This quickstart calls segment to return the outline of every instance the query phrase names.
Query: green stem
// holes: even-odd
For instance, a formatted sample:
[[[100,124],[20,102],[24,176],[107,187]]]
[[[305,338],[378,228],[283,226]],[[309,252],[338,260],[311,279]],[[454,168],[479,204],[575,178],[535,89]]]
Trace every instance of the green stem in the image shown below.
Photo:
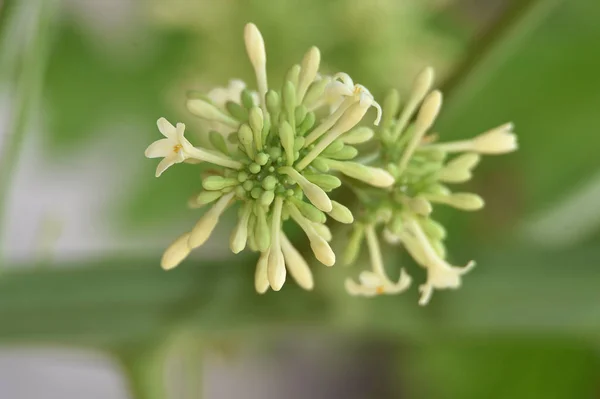
[[[139,348],[136,350],[129,350],[116,354],[122,368],[123,373],[127,380],[130,393],[133,399],[167,399],[167,391],[165,381],[165,373],[166,353],[163,345]]]

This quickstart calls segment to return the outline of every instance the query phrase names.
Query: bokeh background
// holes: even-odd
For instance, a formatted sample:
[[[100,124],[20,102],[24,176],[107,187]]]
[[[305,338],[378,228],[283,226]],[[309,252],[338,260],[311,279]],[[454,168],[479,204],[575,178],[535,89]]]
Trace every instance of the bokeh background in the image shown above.
[[[0,0],[0,267],[0,399],[99,398],[105,399],[219,398],[498,398],[600,398],[600,27],[600,2],[589,0],[305,0],[301,1],[115,0]],[[315,267],[317,288],[309,294],[288,283],[280,293],[260,296],[253,292],[253,255],[231,256],[226,244],[232,222],[224,219],[207,245],[176,270],[166,273],[158,267],[162,250],[200,215],[184,205],[200,184],[197,168],[182,166],[154,179],[155,161],[143,158],[144,148],[158,137],[155,122],[160,117],[181,121],[200,133],[203,127],[182,109],[185,91],[226,85],[230,78],[252,79],[242,40],[243,24],[255,21],[266,39],[270,78],[275,83],[311,44],[321,47],[325,72],[346,71],[379,97],[391,86],[407,91],[417,70],[433,64],[446,101],[436,128],[444,139],[466,138],[512,119],[521,142],[518,153],[485,159],[468,189],[483,195],[488,205],[479,213],[436,210],[450,232],[449,255],[457,265],[476,258],[478,265],[458,291],[436,292],[429,307],[418,307],[416,288],[403,295],[366,300],[347,297],[342,290],[342,279],[358,269]],[[407,260],[400,250],[385,248],[386,264],[397,267]]]

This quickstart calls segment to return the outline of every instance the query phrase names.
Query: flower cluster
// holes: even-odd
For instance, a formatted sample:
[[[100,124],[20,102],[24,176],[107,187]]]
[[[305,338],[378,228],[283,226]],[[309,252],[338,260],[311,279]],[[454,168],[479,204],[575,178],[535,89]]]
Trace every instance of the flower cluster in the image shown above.
[[[366,135],[348,133],[360,122],[372,106],[378,110],[376,125],[381,117],[381,109],[367,89],[354,83],[346,73],[325,77],[319,76],[320,53],[316,46],[308,50],[300,64],[291,67],[280,88],[274,89],[267,86],[266,55],[263,38],[255,25],[249,24],[245,26],[244,37],[247,52],[256,76],[258,92],[249,91],[242,81],[231,81],[229,88],[214,89],[206,96],[192,96],[187,101],[187,108],[192,114],[207,121],[211,129],[209,137],[212,148],[194,147],[184,136],[185,126],[179,122],[175,127],[163,118],[158,120],[158,129],[166,137],[151,144],[145,152],[149,158],[163,157],[156,170],[157,177],[173,164],[184,162],[213,164],[212,173],[202,179],[202,190],[189,204],[195,208],[212,204],[193,228],[175,240],[164,253],[161,264],[164,269],[174,268],[184,260],[192,250],[201,246],[207,241],[225,210],[235,204],[239,205],[237,224],[230,237],[230,248],[236,254],[247,248],[260,253],[255,276],[255,289],[262,294],[270,288],[277,291],[282,288],[288,271],[302,288],[313,288],[313,277],[306,261],[293,246],[282,230],[282,224],[291,218],[306,233],[315,256],[323,265],[332,266],[337,259],[329,244],[332,235],[325,223],[328,216],[342,223],[354,223],[353,215],[347,207],[331,199],[328,194],[342,183],[332,172],[338,172],[376,187],[391,187],[394,183],[394,177],[384,169],[353,162],[359,151],[352,145],[370,139]]]
[[[399,93],[392,90],[384,100],[382,122],[376,131],[366,128],[379,144],[379,152],[373,163],[387,170],[395,179],[393,186],[385,190],[365,190],[354,188],[363,207],[361,219],[354,224],[351,238],[345,254],[345,261],[350,264],[357,258],[362,241],[366,241],[371,260],[371,270],[359,274],[358,283],[351,279],[346,280],[346,290],[353,295],[373,296],[379,294],[393,294],[402,292],[410,286],[411,279],[403,268],[397,282],[391,281],[384,270],[381,252],[376,231],[380,229],[383,237],[389,244],[402,244],[414,260],[427,271],[427,281],[419,287],[421,295],[419,302],[422,306],[429,302],[434,289],[457,288],[461,285],[461,277],[476,265],[472,261],[462,268],[451,265],[445,260],[446,252],[443,242],[446,236],[446,229],[431,217],[434,204],[445,204],[461,210],[472,211],[482,208],[485,202],[476,194],[450,191],[448,184],[460,183],[468,181],[482,154],[503,154],[517,149],[516,137],[512,132],[512,124],[506,124],[488,131],[470,140],[445,143],[436,143],[437,136],[427,134],[441,109],[442,95],[438,90],[431,91],[434,78],[433,69],[427,68],[417,78],[409,98],[400,111]]]
[[[482,154],[502,154],[516,150],[517,145],[511,124],[505,124],[469,140],[438,144],[436,135],[429,132],[441,108],[442,94],[433,88],[433,69],[427,68],[418,76],[407,102],[401,108],[398,91],[393,90],[387,95],[381,107],[365,87],[356,83],[345,72],[323,77],[319,74],[320,52],[316,47],[309,49],[301,63],[290,68],[279,88],[268,88],[264,40],[255,25],[247,24],[243,33],[247,52],[256,76],[257,92],[248,90],[242,81],[232,80],[227,88],[216,88],[205,95],[191,95],[186,104],[189,111],[207,122],[211,148],[194,147],[184,136],[185,126],[179,122],[175,127],[163,118],[158,120],[158,128],[165,137],[147,147],[146,157],[163,157],[156,170],[157,177],[175,163],[210,163],[214,167],[202,180],[202,191],[188,203],[193,209],[212,204],[192,229],[175,240],[162,256],[162,268],[175,268],[195,249],[207,241],[224,211],[234,204],[238,205],[238,222],[230,237],[230,248],[236,254],[247,248],[260,253],[255,276],[255,288],[260,293],[282,289],[288,271],[300,286],[309,290],[314,286],[312,273],[306,261],[282,231],[283,223],[291,219],[304,231],[317,260],[327,266],[333,265],[337,259],[330,245],[331,233],[325,223],[328,216],[339,222],[353,225],[343,261],[349,265],[357,259],[363,240],[367,243],[371,268],[360,273],[357,281],[348,278],[346,288],[351,295],[370,296],[401,293],[411,285],[411,278],[403,268],[398,281],[392,281],[385,271],[379,238],[380,233],[387,243],[402,245],[417,263],[427,270],[427,280],[419,288],[421,305],[428,304],[434,289],[459,288],[462,276],[474,267],[474,261],[460,268],[447,263],[444,242],[447,230],[432,218],[433,204],[443,204],[467,211],[479,210],[485,204],[477,194],[451,191],[447,185],[468,181]],[[358,209],[356,222],[349,208],[331,199],[329,193],[343,184],[340,176],[355,193]],[[359,125],[370,108],[376,109],[375,128]],[[368,142],[377,152],[358,158],[360,145]]]

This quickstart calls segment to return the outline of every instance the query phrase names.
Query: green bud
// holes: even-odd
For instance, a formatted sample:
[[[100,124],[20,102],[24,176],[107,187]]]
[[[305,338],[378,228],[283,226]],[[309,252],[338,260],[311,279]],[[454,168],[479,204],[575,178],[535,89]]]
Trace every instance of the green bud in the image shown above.
[[[328,214],[334,219],[341,223],[348,224],[353,224],[354,218],[350,210],[345,206],[337,202],[332,200],[332,210]]]
[[[337,153],[339,151],[341,151],[344,146],[344,142],[339,139],[335,139],[322,153],[323,156],[328,157],[329,155]]]
[[[327,192],[332,191],[332,190],[341,186],[341,180],[335,176],[327,174],[322,174],[304,173],[305,178],[311,182],[317,185]]]
[[[280,147],[270,147],[268,151],[269,155],[272,160],[276,160],[277,158],[281,157],[281,151]]]
[[[262,187],[266,190],[274,190],[278,182],[278,180],[275,176],[269,175],[264,178],[262,182]]]
[[[261,170],[261,166],[256,163],[251,163],[248,168],[251,173],[256,174],[260,172]]]
[[[475,194],[469,193],[452,193],[446,201],[447,204],[459,209],[471,211],[477,210],[481,209],[484,205],[483,199],[479,196]]]
[[[247,180],[249,176],[247,172],[243,171],[239,171],[241,172],[238,172],[237,177],[238,181],[242,183],[246,181]]]
[[[355,147],[346,145],[344,145],[344,146],[341,150],[329,155],[330,158],[340,160],[350,160],[354,158],[358,155],[358,151]]]
[[[269,157],[266,153],[262,152],[261,152],[257,154],[255,158],[255,161],[258,165],[263,166],[268,162],[269,158]]]
[[[256,234],[255,234],[257,219],[254,213],[251,213],[248,222],[248,232],[247,243],[249,248],[253,251],[257,251],[258,249],[257,243],[255,238]]]
[[[287,80],[284,84],[282,91],[282,96],[285,114],[290,125],[294,128],[295,126],[295,116],[296,98],[296,94],[295,87],[291,81]]]
[[[237,185],[239,183],[237,179],[231,178],[225,178],[221,176],[210,176],[202,179],[202,185],[205,190],[215,191],[218,190],[222,190],[226,187],[233,186]]]
[[[264,146],[267,142],[271,128],[271,116],[268,112],[266,115],[263,115],[263,123],[262,138],[262,142]]]
[[[251,191],[254,186],[254,182],[250,180],[248,180],[244,182],[242,186],[246,191]]]
[[[382,122],[381,124],[382,128],[387,128],[391,127],[396,116],[399,110],[400,102],[400,97],[399,92],[395,89],[391,89],[384,98],[382,110],[383,110]]]
[[[254,158],[254,150],[253,133],[249,125],[244,124],[239,127],[238,133],[238,139],[244,148],[245,152],[251,159]]]
[[[439,184],[435,184],[427,187],[426,192],[428,194],[443,196],[447,196],[451,194],[451,192],[446,186]]]
[[[249,123],[252,130],[253,134],[254,141],[258,150],[262,150],[263,143],[262,140],[262,130],[264,126],[263,123],[263,116],[262,109],[258,107],[251,107],[249,115]]]
[[[344,143],[349,144],[360,144],[370,140],[374,135],[374,131],[370,128],[365,126],[361,126],[351,130],[347,133],[342,136],[341,139]]]
[[[303,147],[305,142],[305,138],[303,137],[296,137],[294,140],[294,145],[293,147],[294,151],[300,151]]]
[[[281,109],[280,108],[280,99],[279,95],[276,91],[272,90],[269,90],[266,95],[266,103],[267,109],[269,113],[275,116],[279,115]]]
[[[316,120],[316,116],[314,112],[310,111],[312,112],[308,112],[304,119],[297,128],[297,134],[302,136],[306,134],[314,125]]]
[[[411,211],[417,214],[425,216],[429,215],[432,211],[432,205],[428,200],[421,196],[416,196],[418,197],[410,198],[405,202]]]
[[[286,154],[286,164],[292,166],[294,159],[294,135],[292,126],[286,121],[283,121],[280,125],[279,129],[279,133],[281,144],[283,147]]]
[[[321,211],[311,204],[293,197],[290,200],[306,218],[314,222],[320,223],[324,223],[326,220],[326,215]]]
[[[270,234],[270,230],[267,221],[266,215],[264,209],[260,206],[255,207],[256,220],[255,233],[256,243],[258,248],[261,252],[265,252],[269,248],[271,239]]]
[[[230,116],[226,114],[221,110],[217,107],[211,103],[205,100],[201,99],[188,99],[186,103],[187,109],[194,115],[206,120],[213,121],[217,121],[227,125],[231,127],[237,127],[239,124],[239,122]]]
[[[321,157],[317,157],[312,161],[310,165],[316,169],[318,171],[322,173],[326,173],[329,172],[330,168],[326,161]]]
[[[258,199],[261,195],[263,191],[260,187],[254,187],[250,192],[251,197],[255,199]]]
[[[302,103],[306,106],[310,107],[316,103],[322,96],[328,83],[330,83],[331,80],[327,78],[322,78],[322,79],[315,81],[310,85],[304,98]]]
[[[349,239],[344,253],[343,262],[345,265],[349,265],[355,262],[359,255],[361,246],[364,236],[364,225],[360,224],[356,224]]]
[[[297,125],[301,125],[307,115],[308,111],[305,105],[300,105],[296,107],[295,112],[295,120],[297,124]]]
[[[209,140],[212,146],[223,154],[228,155],[230,154],[227,144],[222,134],[218,132],[214,131],[210,131],[209,134]]]
[[[203,191],[190,201],[189,204],[191,208],[198,208],[210,203],[216,200],[221,197],[223,193],[219,191]]]
[[[301,66],[297,64],[294,64],[288,71],[286,75],[285,80],[291,82],[295,89],[298,85],[298,83],[299,75],[301,70]]]
[[[419,223],[423,229],[426,235],[433,240],[437,240],[440,241],[445,239],[447,235],[446,229],[438,222],[430,218],[424,218],[419,220]]]
[[[247,109],[243,107],[239,104],[235,102],[229,101],[225,103],[225,107],[229,113],[231,115],[236,119],[241,122],[246,122],[248,119],[248,113]]]
[[[251,108],[255,105],[254,102],[254,98],[250,90],[246,89],[244,89],[241,93],[241,100],[242,104],[246,109],[250,109]]]
[[[275,197],[275,193],[272,191],[265,191],[261,194],[260,201],[261,205],[269,207],[273,201]]]

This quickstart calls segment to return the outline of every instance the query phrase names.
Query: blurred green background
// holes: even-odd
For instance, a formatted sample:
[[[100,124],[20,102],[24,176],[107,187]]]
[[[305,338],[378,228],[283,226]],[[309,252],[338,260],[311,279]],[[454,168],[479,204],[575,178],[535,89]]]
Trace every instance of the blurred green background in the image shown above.
[[[591,0],[373,0],[238,1],[150,0],[6,0],[0,3],[0,191],[1,217],[0,348],[72,348],[100,350],[114,360],[112,367],[127,378],[125,386],[137,398],[229,397],[206,389],[215,354],[232,367],[261,368],[240,359],[278,358],[282,369],[299,369],[297,353],[307,342],[319,342],[304,368],[318,370],[320,386],[299,372],[281,395],[265,389],[262,398],[599,398],[600,394],[600,139],[600,2]],[[429,307],[418,307],[416,288],[403,295],[366,300],[347,297],[342,289],[343,277],[356,274],[357,269],[315,267],[317,287],[309,294],[288,283],[281,292],[259,296],[253,291],[254,255],[231,256],[225,242],[233,223],[223,221],[208,245],[177,269],[167,273],[159,268],[161,251],[199,216],[184,205],[200,184],[197,168],[182,166],[154,179],[155,163],[142,157],[145,147],[158,137],[155,122],[161,115],[202,133],[202,128],[183,108],[185,91],[226,85],[230,78],[253,79],[243,46],[242,29],[248,20],[257,24],[266,40],[269,78],[276,83],[311,44],[321,48],[324,72],[345,71],[380,98],[387,88],[396,87],[406,93],[418,69],[433,64],[446,101],[436,128],[442,139],[466,138],[512,119],[521,144],[518,153],[485,159],[468,188],[486,198],[486,209],[472,214],[441,210],[439,217],[449,229],[449,258],[459,265],[472,258],[479,263],[458,291],[436,292]],[[175,353],[182,362],[175,377],[162,378],[164,359]],[[0,360],[0,397],[34,398],[9,394],[16,384],[7,377]],[[388,263],[401,264],[405,256],[392,248],[384,248]],[[251,380],[258,385],[271,385],[268,375]],[[228,377],[226,386],[244,383]]]

